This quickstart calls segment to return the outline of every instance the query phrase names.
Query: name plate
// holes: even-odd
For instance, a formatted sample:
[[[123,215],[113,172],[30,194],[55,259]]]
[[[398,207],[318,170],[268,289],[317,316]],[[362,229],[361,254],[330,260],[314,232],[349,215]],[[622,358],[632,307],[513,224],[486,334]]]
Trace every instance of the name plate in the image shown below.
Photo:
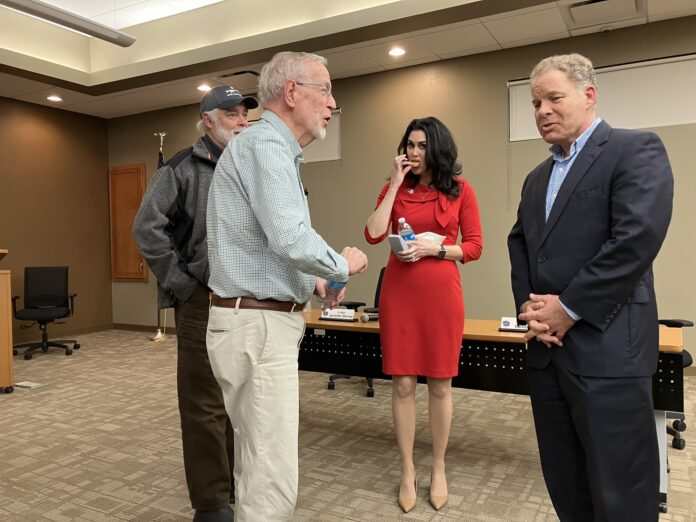
[[[516,317],[502,317],[498,331],[505,332],[520,332],[524,333],[528,331],[528,325],[519,325]]]
[[[355,317],[355,311],[351,309],[343,308],[337,308],[333,309],[324,309],[319,319],[322,320],[328,320],[350,322],[356,322],[357,320]]]

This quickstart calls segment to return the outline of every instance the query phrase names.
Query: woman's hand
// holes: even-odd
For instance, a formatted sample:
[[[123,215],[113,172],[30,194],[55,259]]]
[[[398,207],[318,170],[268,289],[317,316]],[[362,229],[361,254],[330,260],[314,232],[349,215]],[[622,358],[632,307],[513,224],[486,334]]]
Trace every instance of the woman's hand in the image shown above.
[[[405,177],[405,175],[412,169],[410,164],[403,165],[408,161],[406,154],[402,154],[395,157],[394,160],[391,172],[390,183],[392,187],[396,188],[400,187]]]
[[[440,250],[439,244],[425,239],[418,239],[411,241],[406,241],[409,248],[395,254],[400,261],[405,262],[416,262],[425,257],[437,256]]]

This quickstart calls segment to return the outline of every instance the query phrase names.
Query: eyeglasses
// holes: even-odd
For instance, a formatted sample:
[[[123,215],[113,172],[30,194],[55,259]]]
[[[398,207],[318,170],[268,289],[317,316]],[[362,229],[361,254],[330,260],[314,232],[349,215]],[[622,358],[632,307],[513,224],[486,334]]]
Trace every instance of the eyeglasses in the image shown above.
[[[315,87],[321,89],[325,97],[328,98],[332,95],[332,87],[328,82],[324,83],[317,83],[309,82],[295,81],[296,84],[302,86]]]

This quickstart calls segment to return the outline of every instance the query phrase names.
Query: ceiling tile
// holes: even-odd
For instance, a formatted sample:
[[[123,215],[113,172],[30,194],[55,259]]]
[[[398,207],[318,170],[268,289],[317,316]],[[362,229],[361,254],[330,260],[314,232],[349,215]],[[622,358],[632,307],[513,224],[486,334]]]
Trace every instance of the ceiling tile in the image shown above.
[[[391,70],[396,69],[407,67],[420,64],[431,63],[440,59],[436,57],[421,57],[423,58],[408,60],[400,60],[400,61],[385,65],[385,69]]]
[[[135,20],[138,24],[162,18],[176,14],[177,10],[172,6],[167,4],[162,0],[146,0],[146,1],[118,9],[118,13],[126,16]]]
[[[569,36],[568,31],[558,8],[555,7],[551,9],[535,10],[534,12],[511,16],[502,17],[498,16],[481,19],[485,26],[499,43],[505,47],[507,43],[525,42],[530,43]]]
[[[95,16],[100,15],[113,10],[113,2],[108,0],[97,0],[93,1],[87,0],[41,0],[46,3],[86,18],[91,18]]]
[[[358,71],[363,75],[367,71],[374,71],[383,70],[383,68],[367,56],[358,50],[352,49],[338,52],[327,52],[322,55],[328,60],[328,69],[332,77],[344,77]]]
[[[401,62],[409,62],[426,59],[436,60],[437,56],[428,49],[418,38],[413,37],[402,39],[392,39],[387,42],[356,48],[362,53],[374,62],[385,67],[393,65],[397,65]],[[400,57],[392,57],[387,52],[394,46],[402,47],[407,53]]]
[[[696,14],[696,2],[693,0],[647,0],[648,20],[651,22]]]
[[[489,50],[499,48],[498,44],[485,27],[481,23],[478,22],[447,30],[428,33],[415,37],[433,52],[440,57],[455,52],[473,52],[478,49],[484,49]]]

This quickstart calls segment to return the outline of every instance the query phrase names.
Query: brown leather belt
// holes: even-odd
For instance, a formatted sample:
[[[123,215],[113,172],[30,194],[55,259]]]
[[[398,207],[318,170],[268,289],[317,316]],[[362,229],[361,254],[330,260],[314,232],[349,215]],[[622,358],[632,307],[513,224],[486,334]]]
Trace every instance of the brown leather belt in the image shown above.
[[[279,301],[272,299],[257,300],[251,297],[241,297],[239,305],[239,309],[252,309],[278,311],[285,312],[302,311],[307,303],[300,304],[289,301]],[[238,298],[223,298],[213,294],[211,300],[214,306],[230,308],[236,308]]]

